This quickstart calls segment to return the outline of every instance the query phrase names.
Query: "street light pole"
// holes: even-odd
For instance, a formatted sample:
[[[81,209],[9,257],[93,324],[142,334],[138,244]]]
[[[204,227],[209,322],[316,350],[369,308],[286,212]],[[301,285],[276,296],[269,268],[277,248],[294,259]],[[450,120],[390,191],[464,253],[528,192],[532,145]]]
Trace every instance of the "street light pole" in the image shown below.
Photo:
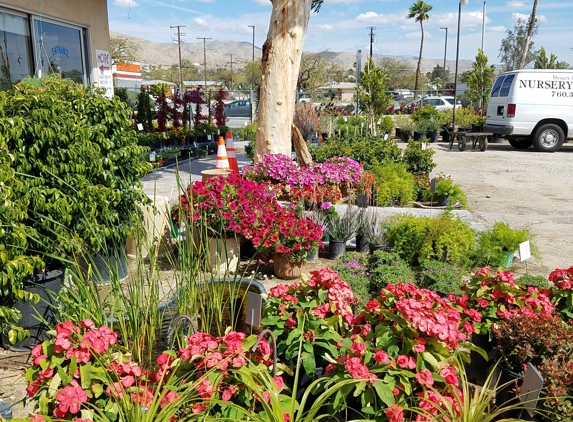
[[[255,48],[255,25],[249,25],[248,27],[252,28],[253,35],[252,48],[252,60],[254,63],[255,59],[255,54],[254,56]]]
[[[482,27],[482,31],[481,48],[483,54],[485,54],[484,49],[485,34],[486,14],[486,0],[484,0],[483,5]]]
[[[448,27],[444,27],[446,28],[439,28],[445,30],[445,46],[444,51],[443,70],[443,84],[442,88],[445,89],[446,80],[446,65],[447,51],[448,31]]]
[[[456,121],[455,123],[457,104],[458,77],[459,52],[460,40],[461,14],[462,8],[462,4],[468,4],[468,0],[460,0],[459,3],[458,19],[457,34],[457,40],[456,57],[455,66],[454,89],[454,99],[453,118],[453,122],[452,122],[454,133],[456,130]]]

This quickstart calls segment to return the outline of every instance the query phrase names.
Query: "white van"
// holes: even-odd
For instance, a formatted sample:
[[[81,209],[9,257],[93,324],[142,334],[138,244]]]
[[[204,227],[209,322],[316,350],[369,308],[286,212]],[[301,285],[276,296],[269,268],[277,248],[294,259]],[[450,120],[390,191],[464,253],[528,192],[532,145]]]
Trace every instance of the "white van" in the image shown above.
[[[525,149],[533,145],[537,151],[548,152],[557,151],[567,139],[573,138],[573,70],[557,70],[528,69],[512,71],[502,74],[496,80],[491,91],[488,106],[484,131],[493,132],[494,136],[506,138],[514,148]]]

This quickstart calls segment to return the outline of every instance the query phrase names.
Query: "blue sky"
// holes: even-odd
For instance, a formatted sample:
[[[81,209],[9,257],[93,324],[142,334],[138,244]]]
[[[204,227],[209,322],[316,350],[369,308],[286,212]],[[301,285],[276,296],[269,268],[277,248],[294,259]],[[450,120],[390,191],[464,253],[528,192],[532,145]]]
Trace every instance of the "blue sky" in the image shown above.
[[[271,10],[270,0],[108,0],[110,30],[158,42],[172,42],[174,31],[168,27],[175,25],[185,25],[186,41],[197,42],[197,37],[252,42],[252,29],[248,25],[255,25],[255,45],[260,48],[266,38]],[[374,54],[418,56],[420,37],[420,25],[405,17],[413,0],[325,0],[320,12],[311,16],[304,46],[305,51],[317,52],[326,50],[355,52],[359,49],[366,53],[369,49],[368,26],[376,27],[376,41],[373,47]],[[544,46],[548,53],[555,53],[560,60],[573,64],[573,0],[539,0],[537,14],[540,22],[539,33],[534,39],[536,47]],[[498,63],[498,50],[508,28],[513,28],[519,16],[527,18],[531,12],[533,0],[486,0],[485,51],[491,63]],[[426,33],[423,57],[428,58],[444,58],[445,31],[440,27],[448,27],[448,61],[455,58],[458,7],[458,0],[425,0],[434,7],[425,26]],[[481,45],[483,0],[469,0],[468,4],[462,6],[462,24],[460,40],[460,59],[473,59]]]

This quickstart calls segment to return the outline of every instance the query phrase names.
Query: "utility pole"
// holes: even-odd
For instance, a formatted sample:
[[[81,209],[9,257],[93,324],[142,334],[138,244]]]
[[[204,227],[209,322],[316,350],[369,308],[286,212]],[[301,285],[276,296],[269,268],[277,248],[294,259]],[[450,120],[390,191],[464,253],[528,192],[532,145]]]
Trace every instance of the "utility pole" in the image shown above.
[[[187,26],[183,25],[177,25],[175,26],[170,26],[171,29],[177,28],[177,41],[178,45],[179,61],[179,88],[180,92],[183,92],[182,65],[182,57],[181,46],[182,42],[181,37],[186,35],[185,33],[181,33],[181,28],[185,28]]]
[[[233,54],[231,54],[231,61],[226,63],[229,64],[230,64],[230,73],[231,83],[230,90],[234,89],[233,88]]]
[[[203,40],[204,46],[204,76],[205,86],[204,88],[206,91],[207,87],[207,78],[206,59],[206,40],[211,40],[211,38],[199,37],[196,38],[199,40]]]
[[[372,59],[373,53],[373,46],[375,33],[376,27],[368,27],[369,31],[370,29],[370,35],[369,33],[370,39],[370,59]]]

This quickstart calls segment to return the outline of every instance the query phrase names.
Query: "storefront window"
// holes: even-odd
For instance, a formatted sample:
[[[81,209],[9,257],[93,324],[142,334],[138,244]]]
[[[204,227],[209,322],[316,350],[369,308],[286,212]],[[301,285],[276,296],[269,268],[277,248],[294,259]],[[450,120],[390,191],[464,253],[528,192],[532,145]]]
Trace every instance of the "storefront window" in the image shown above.
[[[62,77],[69,78],[79,83],[85,84],[85,70],[82,46],[82,35],[81,30],[75,28],[38,20],[34,20],[35,42],[36,54],[36,67],[40,69],[42,74],[51,73],[60,73]]]
[[[11,88],[12,84],[17,83],[24,78],[32,76],[31,44],[29,30],[29,23],[28,18],[0,11],[0,54],[1,58],[0,69],[0,90],[6,90]]]

